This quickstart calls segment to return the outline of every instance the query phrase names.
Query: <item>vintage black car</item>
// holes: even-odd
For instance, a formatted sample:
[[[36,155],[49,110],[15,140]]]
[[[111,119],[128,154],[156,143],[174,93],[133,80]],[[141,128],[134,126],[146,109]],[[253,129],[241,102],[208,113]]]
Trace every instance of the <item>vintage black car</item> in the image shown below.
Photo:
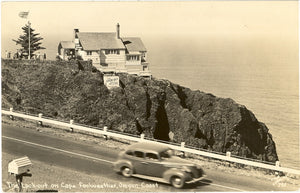
[[[123,176],[128,177],[134,176],[160,182],[172,184],[175,188],[181,188],[187,183],[193,183],[199,181],[205,177],[204,172],[200,166],[176,156],[174,156],[174,151],[166,145],[161,145],[156,143],[148,142],[141,142],[129,146],[127,149],[119,154],[118,159],[114,164],[114,170],[121,173]]]

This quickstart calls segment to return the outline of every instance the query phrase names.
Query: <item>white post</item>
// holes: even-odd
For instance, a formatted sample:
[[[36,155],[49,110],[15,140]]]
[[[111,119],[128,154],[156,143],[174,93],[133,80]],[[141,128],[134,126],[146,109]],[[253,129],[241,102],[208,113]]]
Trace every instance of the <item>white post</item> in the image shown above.
[[[229,157],[231,157],[231,152],[226,152],[226,156]]]
[[[42,115],[44,114],[40,113],[39,112],[38,116],[41,120],[42,119]],[[42,120],[38,121],[38,123],[41,127],[43,125],[42,121],[40,121]]]
[[[181,147],[184,148],[185,144],[185,142],[181,142]]]
[[[185,153],[186,152],[182,151],[181,150],[180,157],[185,158]],[[181,142],[181,148],[184,148],[185,146],[185,142]]]
[[[276,167],[280,167],[280,162],[278,161],[276,161],[275,164]]]
[[[140,136],[141,140],[144,140],[145,134],[142,133]]]
[[[107,126],[104,126],[103,129],[104,133],[108,132],[107,131]],[[106,141],[108,138],[108,136],[106,135],[102,136],[105,138]]]
[[[14,120],[14,116],[12,115],[9,116],[11,120]],[[10,112],[13,112],[13,108],[10,108]]]
[[[70,128],[70,132],[73,132],[74,130],[72,126],[74,121],[72,120],[70,120],[70,126],[71,124]]]
[[[107,132],[107,126],[104,126],[103,131],[106,132]]]

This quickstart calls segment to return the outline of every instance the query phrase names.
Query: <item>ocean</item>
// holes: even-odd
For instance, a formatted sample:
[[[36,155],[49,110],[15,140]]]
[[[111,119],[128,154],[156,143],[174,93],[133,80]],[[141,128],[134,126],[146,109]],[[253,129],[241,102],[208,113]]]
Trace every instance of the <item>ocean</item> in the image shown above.
[[[206,92],[222,98],[231,98],[240,104],[244,105],[255,114],[256,118],[267,125],[275,143],[281,166],[292,168],[300,168],[299,149],[299,115],[298,46],[298,40],[281,40],[274,37],[261,38],[257,37],[215,37],[209,36],[205,38],[193,37],[168,37],[147,39],[144,42],[148,50],[148,59],[153,76],[157,78],[165,78],[173,82],[192,89]]]
[[[265,123],[273,137],[275,142],[281,166],[300,169],[299,148],[299,83],[298,76],[299,72],[298,65],[298,40],[293,40],[289,38],[281,38],[273,36],[257,36],[253,35],[245,36],[236,35],[236,36],[223,34],[222,36],[203,34],[202,35],[170,36],[143,36],[141,37],[148,51],[148,62],[150,62],[150,69],[154,77],[160,79],[165,78],[173,82],[192,89],[210,93],[218,97],[231,98],[240,104],[244,105],[253,112],[258,120]],[[58,37],[45,38],[44,45],[47,49],[40,53],[46,52],[48,59],[54,59],[57,52],[57,48],[58,42],[62,40]],[[4,40],[4,44],[9,44],[11,40]],[[15,50],[11,46],[9,50]]]

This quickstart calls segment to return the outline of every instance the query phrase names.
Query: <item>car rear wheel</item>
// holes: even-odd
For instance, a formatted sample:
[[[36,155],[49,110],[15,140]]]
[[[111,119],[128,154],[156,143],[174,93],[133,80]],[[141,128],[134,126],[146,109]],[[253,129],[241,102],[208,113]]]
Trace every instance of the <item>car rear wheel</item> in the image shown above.
[[[182,179],[182,178],[177,176],[173,176],[171,179],[171,185],[176,188],[182,188],[183,187],[185,183],[184,179]]]
[[[121,171],[122,175],[126,177],[131,177],[132,173],[132,169],[128,167],[123,167]]]

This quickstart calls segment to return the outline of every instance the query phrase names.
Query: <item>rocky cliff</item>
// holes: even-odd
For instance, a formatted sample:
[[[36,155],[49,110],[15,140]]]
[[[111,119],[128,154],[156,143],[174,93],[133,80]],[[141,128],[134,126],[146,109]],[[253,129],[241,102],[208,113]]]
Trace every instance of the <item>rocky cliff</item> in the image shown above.
[[[12,107],[17,110],[33,113],[42,113],[46,116],[67,120],[72,119],[76,122],[101,127],[105,125],[111,129],[133,134],[139,134],[143,133],[148,137],[176,142],[184,142],[188,145],[219,152],[231,151],[232,154],[261,160],[274,162],[278,159],[274,142],[265,124],[258,121],[252,112],[242,105],[238,104],[231,99],[220,98],[200,91],[194,91],[166,80],[147,79],[127,74],[119,74],[120,80],[120,87],[109,90],[103,83],[103,74],[85,62],[47,62],[35,63],[23,61],[2,60],[2,108]]]

